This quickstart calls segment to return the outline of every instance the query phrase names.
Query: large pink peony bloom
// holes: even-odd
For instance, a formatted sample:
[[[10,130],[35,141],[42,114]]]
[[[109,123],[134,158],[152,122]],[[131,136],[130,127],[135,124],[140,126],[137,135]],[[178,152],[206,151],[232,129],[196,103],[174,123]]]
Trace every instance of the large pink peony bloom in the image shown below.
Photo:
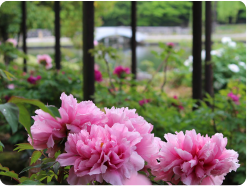
[[[225,175],[233,170],[236,171],[239,166],[238,161],[238,153],[233,150],[226,150],[227,138],[223,138],[222,134],[218,133],[212,136],[212,139],[206,135],[205,137],[200,134],[196,134],[196,131],[194,129],[190,131],[186,131],[185,136],[183,132],[176,133],[175,135],[169,133],[164,136],[167,141],[163,143],[162,147],[156,158],[160,161],[159,162],[154,158],[151,164],[152,174],[156,176],[155,180],[161,180],[170,182],[174,184],[181,182],[187,185],[209,185],[214,184],[218,185],[222,184]]]
[[[38,115],[33,116],[34,122],[34,123],[31,127],[31,132],[33,140],[33,142],[30,136],[28,139],[29,143],[35,148],[33,149],[42,150],[47,148],[50,150],[54,148],[56,142],[61,140],[62,138],[66,137],[66,129],[65,124],[63,125],[60,123],[48,113],[45,112],[40,109],[34,112]]]
[[[124,181],[124,185],[152,185],[151,181],[145,176],[141,174],[134,174],[136,175],[132,175],[130,179],[125,179]]]
[[[239,105],[239,97],[231,92],[229,94],[228,92],[228,97],[231,98],[232,101],[237,105]]]
[[[14,39],[12,38],[10,38],[6,40],[6,42],[11,43],[12,43],[15,48],[17,45],[17,41]]]
[[[49,55],[45,54],[41,55],[37,55],[37,61],[40,65],[41,64],[45,65],[46,69],[48,69],[52,68],[52,59]]]
[[[160,139],[153,136],[155,135],[150,133],[153,129],[153,125],[149,123],[142,117],[135,113],[136,109],[120,108],[115,108],[113,107],[110,109],[105,108],[106,115],[108,119],[107,123],[110,127],[114,125],[115,123],[119,123],[123,124],[127,127],[129,131],[137,132],[142,136],[142,140],[136,145],[137,149],[136,150],[140,156],[141,155],[144,159],[144,160],[148,162],[152,155],[154,155],[159,149],[159,143]]]
[[[62,140],[63,137],[66,137],[68,132],[74,133],[78,133],[83,129],[90,130],[92,124],[98,125],[102,125],[106,120],[104,113],[100,111],[100,109],[95,106],[95,104],[90,101],[84,101],[78,104],[76,99],[71,95],[68,96],[64,93],[62,93],[60,99],[62,100],[62,104],[59,111],[61,118],[54,118],[49,114],[41,110],[38,110],[34,113],[38,114],[32,118],[35,120],[34,124],[31,128],[31,132],[33,139],[33,145],[30,136],[28,140],[34,147],[34,148],[39,150],[49,148],[54,148],[56,143]]]
[[[113,74],[115,74],[120,78],[124,78],[125,76],[125,74],[130,74],[130,69],[128,67],[118,66],[114,69]]]
[[[69,134],[68,139],[65,145],[65,151],[68,153],[64,153],[58,156],[57,161],[63,166],[73,165],[69,172],[68,183],[73,185],[80,184],[86,184],[95,181],[101,182],[104,180],[110,184],[119,185],[123,184],[123,180],[131,177],[132,174],[136,174],[144,165],[144,160],[136,151],[136,144],[139,143],[142,138],[138,132],[129,132],[127,127],[122,124],[115,123],[111,128],[105,124],[105,127],[96,125],[92,125],[90,133],[82,129],[80,133],[74,134]]]

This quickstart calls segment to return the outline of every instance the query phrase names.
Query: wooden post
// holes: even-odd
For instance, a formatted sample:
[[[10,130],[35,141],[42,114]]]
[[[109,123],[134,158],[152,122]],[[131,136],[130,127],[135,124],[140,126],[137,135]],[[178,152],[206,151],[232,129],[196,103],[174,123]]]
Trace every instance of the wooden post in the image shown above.
[[[202,99],[202,63],[201,59],[202,39],[202,2],[200,1],[193,1],[193,47],[192,51],[193,55],[193,63],[192,90],[192,95],[193,99],[200,100]]]
[[[56,68],[58,71],[61,67],[60,63],[61,59],[60,41],[60,1],[56,1],[54,2],[55,18],[55,60]]]
[[[206,38],[205,39],[206,59],[205,57],[205,92],[209,94],[211,96],[213,96],[213,71],[211,61],[211,42],[212,24],[212,18],[211,3],[210,1],[206,1],[206,12],[205,33]]]
[[[86,100],[93,100],[92,96],[94,95],[95,89],[94,68],[94,57],[89,53],[89,49],[93,49],[94,47],[94,1],[83,1],[83,99]]]
[[[133,79],[136,79],[137,75],[137,69],[136,52],[136,3],[138,2],[134,1],[131,1],[131,26],[132,30],[131,45],[132,56],[131,60],[132,58],[131,65],[131,71],[133,75]]]
[[[26,55],[27,54],[27,50],[26,41],[27,35],[26,20],[26,2],[24,1],[22,1],[22,26],[23,42],[23,47],[22,45],[23,51]],[[27,72],[27,62],[25,57],[23,60],[23,71],[26,72]]]

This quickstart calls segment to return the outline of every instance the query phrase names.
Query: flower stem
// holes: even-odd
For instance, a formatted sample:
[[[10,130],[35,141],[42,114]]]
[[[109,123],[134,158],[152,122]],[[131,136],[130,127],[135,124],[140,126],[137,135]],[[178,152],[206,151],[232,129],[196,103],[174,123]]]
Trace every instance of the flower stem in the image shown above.
[[[112,82],[111,73],[110,72],[109,63],[106,58],[104,54],[104,60],[106,64],[107,68],[107,72],[109,77],[110,83],[113,89],[115,90],[114,84]]]

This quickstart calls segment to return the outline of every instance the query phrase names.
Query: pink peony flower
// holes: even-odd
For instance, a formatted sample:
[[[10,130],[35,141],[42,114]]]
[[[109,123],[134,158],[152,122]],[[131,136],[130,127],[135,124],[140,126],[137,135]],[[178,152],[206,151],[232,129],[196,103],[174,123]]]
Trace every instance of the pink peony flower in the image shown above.
[[[85,129],[89,131],[90,131],[91,125],[99,125],[103,126],[107,119],[104,113],[97,107],[95,105],[92,101],[83,101],[78,104],[77,101],[72,95],[68,96],[64,93],[62,93],[61,98],[62,102],[62,106],[59,110],[61,117],[62,118],[57,120],[62,123],[66,123],[67,129],[71,131],[69,132],[76,133],[80,132],[80,130]]]
[[[30,75],[27,80],[30,84],[36,84],[37,81],[41,79],[41,76],[37,75],[39,76],[35,77],[31,75]]]
[[[176,45],[172,42],[168,42],[170,43],[167,43],[167,46],[170,48],[172,48]]]
[[[5,95],[7,96],[4,96],[5,101],[8,102],[11,97],[12,96]]]
[[[68,183],[74,185],[78,184],[85,185],[93,181],[101,182],[104,180],[109,183],[115,185],[122,185],[124,180],[131,177],[132,174],[136,174],[144,165],[144,160],[136,151],[136,144],[139,143],[142,138],[138,132],[129,132],[127,127],[125,125],[116,123],[111,127],[107,126],[103,127],[102,126],[92,125],[90,133],[82,129],[80,133],[74,134],[69,134],[67,142],[65,144],[65,151],[67,152],[58,156],[57,161],[63,166],[67,166],[72,165],[72,166],[69,172]]]
[[[95,70],[99,70],[99,65],[98,64],[94,64],[94,68]]]
[[[142,117],[135,113],[136,109],[120,108],[116,108],[116,109],[113,107],[110,109],[105,108],[106,115],[108,119],[107,123],[106,124],[111,127],[112,126],[116,123],[124,124],[128,129],[131,132],[137,132],[141,135],[142,139],[136,146],[137,148],[136,150],[139,155],[141,155],[144,160],[148,162],[153,154],[157,152],[159,148],[159,144],[160,138],[154,137],[154,134],[150,134],[153,129],[153,125],[149,123]]]
[[[52,68],[52,59],[49,55],[45,54],[41,55],[37,55],[37,62],[40,64],[45,65],[46,69],[48,69]]]
[[[97,82],[101,82],[103,79],[102,80],[102,75],[100,71],[95,69],[94,68],[94,73],[95,79]]]
[[[172,106],[176,107],[180,110],[184,110],[184,108],[181,103],[177,104],[178,103],[172,103]],[[175,94],[173,97],[173,99],[178,100],[178,98]]]
[[[168,142],[164,142],[162,146],[160,151],[157,156],[151,163],[151,170],[153,175],[156,176],[155,180],[161,180],[170,182],[177,185],[180,181],[187,185],[210,185],[212,184],[221,185],[223,181],[225,175],[233,170],[236,171],[239,166],[238,161],[238,153],[233,150],[228,150],[225,148],[227,143],[227,138],[223,138],[223,136],[221,133],[217,133],[210,138],[206,135],[205,137],[200,134],[196,134],[196,131],[194,129],[190,131],[186,131],[185,136],[183,132],[176,133],[175,135],[170,133],[163,135]],[[158,158],[159,162],[156,160]]]
[[[55,146],[55,143],[60,141],[62,138],[66,137],[66,129],[65,124],[62,124],[59,122],[48,113],[45,112],[40,109],[34,112],[38,115],[31,117],[34,119],[34,123],[31,127],[31,132],[33,140],[33,142],[30,136],[28,138],[29,143],[35,148],[33,149],[42,150],[48,148],[50,152]]]
[[[232,101],[237,105],[239,105],[239,97],[231,92],[229,94],[228,92],[228,97],[231,98]]]
[[[33,145],[35,149],[39,150],[49,148],[53,148],[48,152],[52,154],[52,149],[55,150],[55,144],[62,140],[63,137],[66,137],[67,132],[76,133],[80,132],[81,129],[90,130],[92,124],[97,125],[102,125],[106,120],[104,113],[100,111],[100,109],[95,106],[95,104],[90,101],[84,101],[78,104],[76,99],[71,95],[68,96],[64,93],[62,93],[60,99],[62,100],[62,104],[59,111],[61,118],[54,118],[49,114],[41,110],[38,110],[35,112],[37,115],[33,117],[34,121],[35,121],[31,128],[31,132],[33,139],[34,144],[29,136],[28,142]]]
[[[96,40],[94,40],[94,46],[97,46],[98,45],[98,41]]]
[[[151,181],[145,176],[141,174],[134,174],[136,175],[132,175],[130,179],[125,179],[123,184],[126,185],[152,185]]]
[[[114,69],[113,74],[115,74],[120,78],[124,78],[126,74],[130,74],[130,69],[128,67],[118,66]]]
[[[139,101],[139,105],[142,106],[145,104],[150,102],[152,100],[148,99],[144,99]]]
[[[9,84],[7,87],[7,88],[12,90],[15,89],[15,85],[13,84]]]
[[[17,41],[14,39],[12,38],[10,38],[6,40],[6,42],[11,43],[12,43],[15,48],[17,45]]]

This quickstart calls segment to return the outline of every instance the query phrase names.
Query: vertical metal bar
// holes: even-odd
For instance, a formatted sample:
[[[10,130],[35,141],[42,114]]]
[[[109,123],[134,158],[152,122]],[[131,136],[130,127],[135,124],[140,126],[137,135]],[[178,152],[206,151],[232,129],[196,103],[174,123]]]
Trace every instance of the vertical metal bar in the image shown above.
[[[23,51],[26,55],[27,53],[26,39],[27,35],[26,20],[26,2],[24,1],[22,1],[22,25],[23,41]],[[27,62],[25,57],[23,60],[23,71],[26,72],[27,72]]]
[[[55,18],[55,57],[56,69],[58,69],[58,71],[61,67],[60,63],[61,59],[60,41],[60,1],[56,1],[54,2]]]
[[[206,36],[205,41],[206,56],[205,61],[205,92],[207,93],[211,96],[213,96],[213,71],[211,61],[211,53],[210,55],[211,49],[211,42],[212,24],[212,18],[211,3],[210,1],[206,1],[206,12],[205,35]]]
[[[136,3],[138,2],[134,1],[131,1],[131,26],[132,30],[131,45],[132,56],[131,67],[131,71],[133,75],[133,79],[136,79],[137,73],[137,69],[136,52],[136,18],[137,20],[136,13]]]
[[[202,39],[202,2],[200,1],[193,1],[193,47],[192,51],[193,55],[193,63],[192,90],[192,95],[193,99],[200,100],[202,99],[202,63],[201,59]]]
[[[89,52],[89,50],[94,48],[94,1],[83,1],[83,99],[86,100],[93,100],[92,96],[94,95],[95,89],[94,68],[94,58]]]

